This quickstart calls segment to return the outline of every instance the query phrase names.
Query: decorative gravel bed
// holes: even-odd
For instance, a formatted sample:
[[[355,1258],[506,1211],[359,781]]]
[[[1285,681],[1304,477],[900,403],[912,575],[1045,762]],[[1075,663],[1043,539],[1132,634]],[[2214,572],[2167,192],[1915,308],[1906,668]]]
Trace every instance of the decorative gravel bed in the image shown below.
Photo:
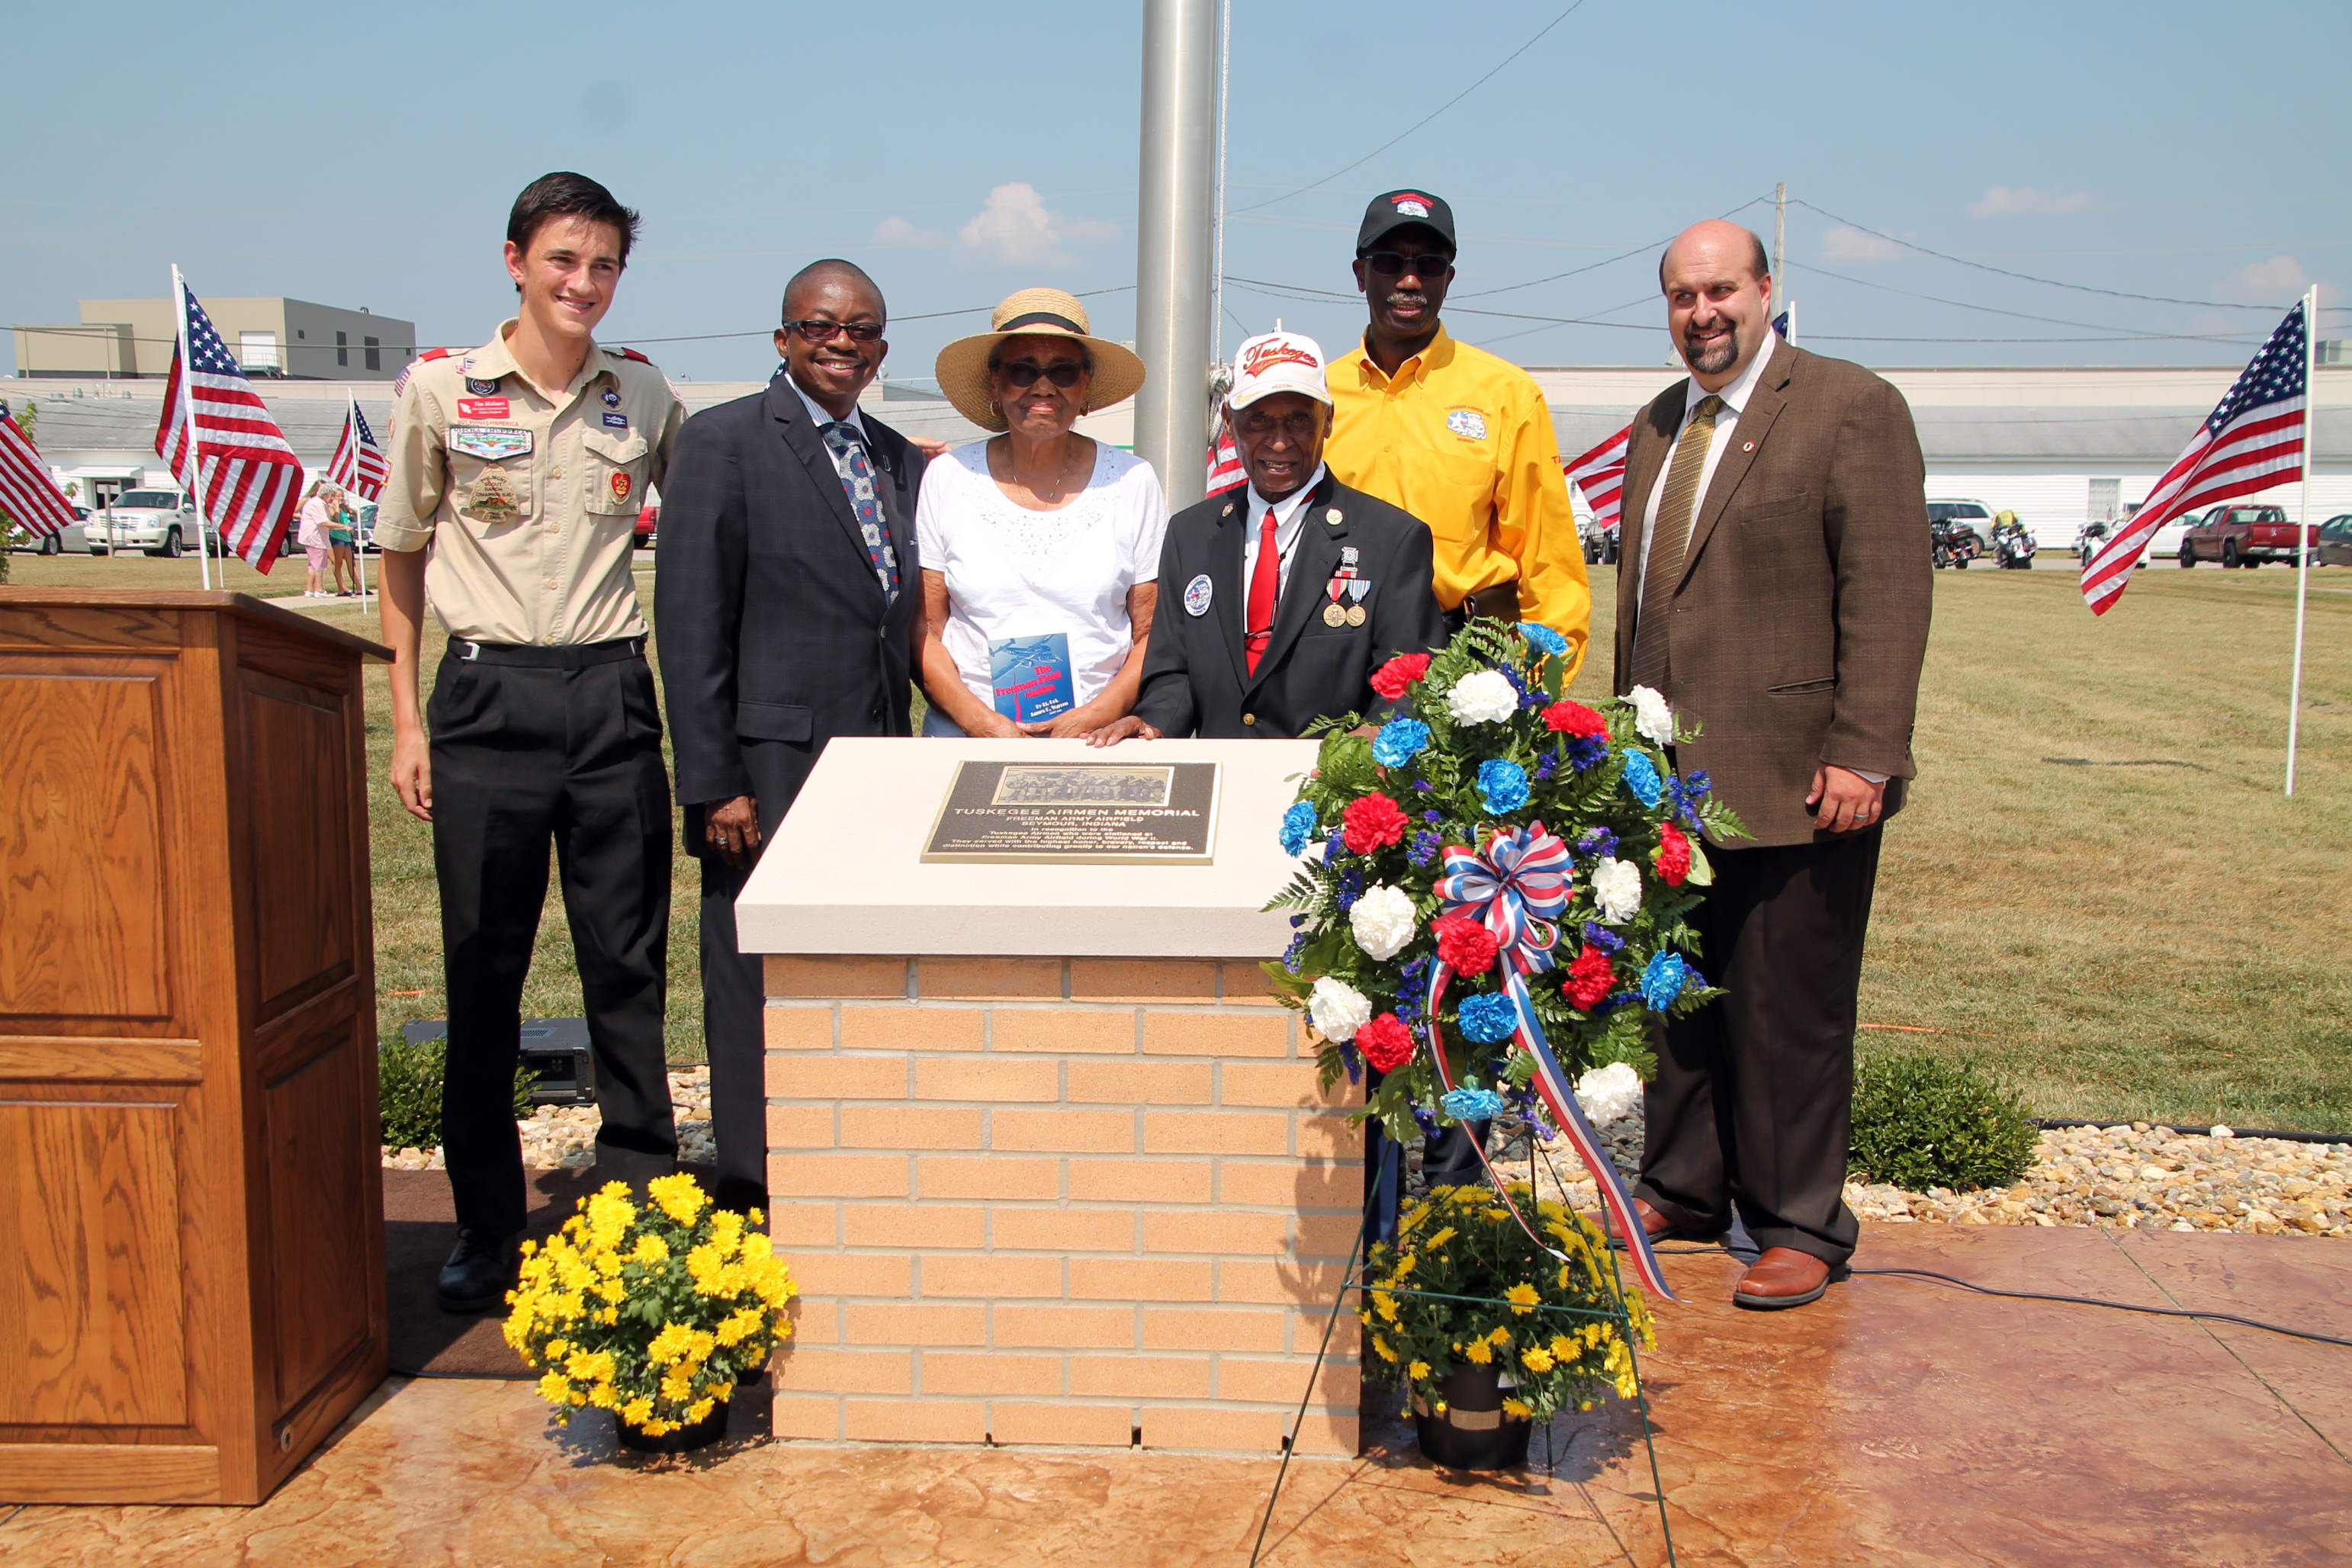
[[[530,1119],[518,1121],[525,1168],[584,1168],[594,1164],[593,1142],[602,1117],[595,1105],[576,1107],[540,1106]],[[707,1066],[674,1069],[667,1075],[677,1127],[681,1161],[707,1164],[716,1158],[709,1121],[711,1095]],[[385,1149],[383,1159],[384,1166],[404,1169],[443,1169],[441,1150]]]

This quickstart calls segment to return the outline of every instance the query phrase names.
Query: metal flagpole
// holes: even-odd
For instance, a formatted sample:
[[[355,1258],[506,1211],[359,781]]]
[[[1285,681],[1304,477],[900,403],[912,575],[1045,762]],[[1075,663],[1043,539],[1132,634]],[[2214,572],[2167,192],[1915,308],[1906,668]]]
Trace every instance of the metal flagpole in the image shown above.
[[[2313,544],[2310,533],[2309,488],[2313,463],[2315,348],[2316,285],[2304,296],[2305,396],[2303,462],[2296,532],[2298,564],[2295,624],[2284,792],[2286,798],[2294,795],[2299,734],[2300,696],[2303,671],[2308,584]]]
[[[1157,470],[1171,510],[1180,510],[1205,495],[1211,244],[1214,195],[1215,7],[1211,0],[1145,0],[1142,36],[1137,319],[1138,349],[1150,373],[1135,404],[1134,450]]]
[[[173,298],[179,341],[180,385],[176,388],[181,417],[188,432],[191,491],[196,502],[196,529],[201,583],[205,589],[212,589],[211,556],[205,531],[209,513],[204,489],[200,433],[194,416],[194,399],[191,377],[193,361],[186,301],[188,296],[179,269],[174,263],[172,268]]]
[[[364,563],[364,541],[360,531],[356,503],[352,508],[354,566],[360,587],[361,607],[364,610],[369,595]],[[353,458],[353,489],[356,492],[359,460],[359,421],[357,416],[355,396],[347,391],[349,429],[352,437]]]
[[[1223,300],[1227,188],[1227,121],[1230,89],[1230,49],[1231,0],[1223,0],[1219,30],[1220,51],[1216,127],[1215,208],[1211,287],[1212,317],[1211,334],[1213,363],[1223,363]]]

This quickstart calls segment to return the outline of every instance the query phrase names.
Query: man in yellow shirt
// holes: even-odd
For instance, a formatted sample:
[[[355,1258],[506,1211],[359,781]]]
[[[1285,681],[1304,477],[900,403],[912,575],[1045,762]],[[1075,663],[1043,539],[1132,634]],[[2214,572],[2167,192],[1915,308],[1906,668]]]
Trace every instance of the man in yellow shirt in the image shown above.
[[[1363,342],[1330,366],[1337,422],[1324,458],[1340,482],[1402,508],[1425,522],[1433,536],[1435,594],[1452,626],[1473,615],[1540,622],[1569,638],[1573,669],[1581,663],[1589,636],[1591,595],[1549,411],[1532,378],[1513,363],[1450,338],[1439,319],[1456,250],[1453,216],[1445,201],[1420,190],[1398,190],[1373,198],[1360,227],[1353,271],[1370,314]]]

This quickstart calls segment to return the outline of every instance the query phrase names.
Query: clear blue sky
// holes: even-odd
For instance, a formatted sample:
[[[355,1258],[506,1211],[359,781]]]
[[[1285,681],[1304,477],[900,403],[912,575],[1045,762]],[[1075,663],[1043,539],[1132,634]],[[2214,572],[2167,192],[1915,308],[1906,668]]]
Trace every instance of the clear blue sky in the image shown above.
[[[1694,218],[1736,210],[1769,236],[1773,182],[1790,183],[1788,292],[1808,345],[1874,363],[2234,363],[2275,320],[2222,303],[2286,304],[2311,280],[2352,287],[2351,116],[2339,80],[2352,16],[2344,1],[1822,3],[1720,10],[1589,0],[1482,87],[1389,150],[1305,193],[1466,88],[1559,16],[1567,0],[1302,5],[1234,0],[1228,274],[1345,291],[1355,223],[1369,195],[1423,184],[1453,202],[1464,237],[1450,327],[1527,364],[1662,363],[1654,243]],[[672,374],[704,380],[765,376],[782,281],[817,255],[847,255],[883,283],[895,321],[889,374],[928,376],[938,346],[985,317],[912,318],[982,306],[1024,284],[1108,290],[1133,282],[1139,4],[745,5],[133,4],[37,6],[11,16],[10,169],[0,213],[0,319],[69,322],[80,297],[162,296],[177,260],[201,295],[285,295],[415,320],[425,344],[482,342],[512,301],[497,254],[513,194],[550,168],[591,173],[646,215],[643,242],[602,336],[641,344]],[[1281,317],[1339,349],[1362,326],[1355,300],[1285,300],[1229,285],[1225,344]],[[1865,228],[2007,269],[2193,303],[2158,304],[2042,287],[1904,252]],[[2112,331],[2241,336],[2248,342],[1838,342],[1846,339],[2106,338]],[[1090,300],[1105,335],[1132,335],[1131,292]],[[1538,318],[1602,316],[1637,331],[1469,314],[1472,307]],[[1577,277],[1513,288],[1634,250]],[[2352,338],[2352,314],[2336,313],[2322,333]]]

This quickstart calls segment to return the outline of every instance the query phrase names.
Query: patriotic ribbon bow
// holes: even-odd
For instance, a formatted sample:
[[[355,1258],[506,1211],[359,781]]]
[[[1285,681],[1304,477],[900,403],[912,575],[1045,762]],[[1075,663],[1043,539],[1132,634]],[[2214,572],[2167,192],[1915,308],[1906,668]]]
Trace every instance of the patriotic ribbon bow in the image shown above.
[[[1573,861],[1567,846],[1538,822],[1524,828],[1496,827],[1482,855],[1468,847],[1450,846],[1444,850],[1444,873],[1433,884],[1448,915],[1478,920],[1496,942],[1496,972],[1500,988],[1516,1008],[1513,1041],[1534,1059],[1533,1087],[1559,1129],[1569,1137],[1594,1179],[1604,1210],[1617,1236],[1622,1238],[1642,1286],[1666,1300],[1678,1300],[1665,1281],[1632,1199],[1604,1146],[1585,1115],[1538,1023],[1525,976],[1553,967],[1558,920],[1566,910]],[[1445,988],[1454,972],[1441,957],[1434,965],[1426,1009],[1428,1043],[1439,1079],[1449,1093],[1454,1089],[1438,1022]],[[1503,1203],[1539,1247],[1566,1259],[1527,1222],[1477,1140],[1473,1141]]]

